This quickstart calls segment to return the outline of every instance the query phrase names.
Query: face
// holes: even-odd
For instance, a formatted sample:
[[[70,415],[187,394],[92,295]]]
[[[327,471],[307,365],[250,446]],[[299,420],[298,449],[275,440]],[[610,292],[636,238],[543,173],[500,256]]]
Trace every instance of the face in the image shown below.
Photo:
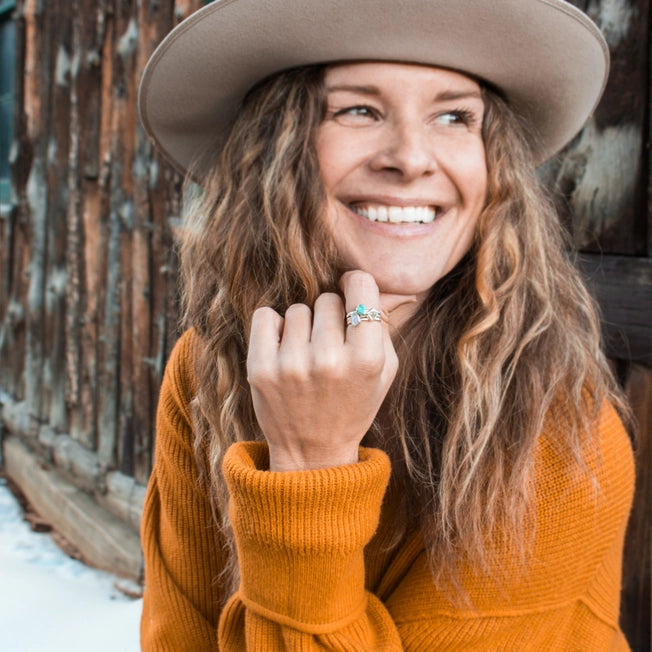
[[[344,263],[350,269],[360,269],[373,274],[382,293],[415,294],[421,300],[431,287],[458,263],[471,246],[477,221],[485,201],[487,174],[482,129],[484,106],[478,82],[458,73],[426,66],[378,62],[334,65],[326,70],[327,114],[316,135],[316,149],[327,200],[325,219]]]

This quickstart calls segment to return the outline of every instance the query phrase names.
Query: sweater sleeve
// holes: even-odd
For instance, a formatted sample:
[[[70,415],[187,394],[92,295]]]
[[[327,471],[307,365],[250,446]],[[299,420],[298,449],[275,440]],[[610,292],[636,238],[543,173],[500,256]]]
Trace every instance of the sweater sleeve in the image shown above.
[[[360,460],[357,464],[325,469],[281,473],[265,471],[269,459],[265,443],[241,443],[230,447],[224,461],[224,470],[231,496],[230,515],[236,541],[241,580],[240,588],[227,605],[221,619],[219,631],[220,649],[225,651],[294,649],[301,650],[402,650],[399,635],[389,613],[377,597],[365,590],[364,548],[375,532],[390,471],[389,459],[380,450],[360,449]]]
[[[161,652],[207,651],[217,649],[217,625],[222,597],[217,579],[222,565],[222,546],[213,517],[207,494],[200,485],[192,442],[192,435],[188,405],[192,394],[190,386],[193,337],[190,331],[177,342],[168,362],[160,393],[157,416],[157,432],[154,467],[149,482],[144,506],[141,537],[145,561],[145,588],[141,621],[141,650]]]

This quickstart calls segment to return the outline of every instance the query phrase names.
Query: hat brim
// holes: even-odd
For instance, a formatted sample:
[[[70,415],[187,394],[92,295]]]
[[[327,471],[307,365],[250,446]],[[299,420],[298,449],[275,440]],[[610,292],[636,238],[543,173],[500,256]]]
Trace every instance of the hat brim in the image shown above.
[[[553,156],[577,134],[599,101],[608,77],[609,51],[600,31],[586,15],[563,0],[318,0],[218,0],[191,15],[168,34],[149,60],[140,83],[139,110],[143,125],[167,159],[180,171],[186,173],[205,146],[229,128],[246,92],[260,80],[276,72],[298,66],[337,61],[374,60],[413,62],[463,71],[498,87],[531,130],[537,164]]]

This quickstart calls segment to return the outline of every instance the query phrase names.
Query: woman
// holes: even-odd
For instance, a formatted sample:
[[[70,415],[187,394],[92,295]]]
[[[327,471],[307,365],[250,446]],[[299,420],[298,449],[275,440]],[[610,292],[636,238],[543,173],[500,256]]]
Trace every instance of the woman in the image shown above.
[[[631,448],[615,409],[626,410],[600,352],[594,306],[565,254],[560,226],[533,170],[573,137],[598,100],[608,70],[604,42],[588,18],[564,2],[531,0],[412,2],[259,3],[236,0],[211,4],[180,25],[155,53],[143,78],[140,107],[145,126],[171,161],[190,172],[202,188],[189,208],[183,253],[188,330],[169,360],[160,396],[155,462],[142,521],[146,582],[141,634],[144,650],[251,650],[628,649],[618,623],[622,545],[633,486]]]

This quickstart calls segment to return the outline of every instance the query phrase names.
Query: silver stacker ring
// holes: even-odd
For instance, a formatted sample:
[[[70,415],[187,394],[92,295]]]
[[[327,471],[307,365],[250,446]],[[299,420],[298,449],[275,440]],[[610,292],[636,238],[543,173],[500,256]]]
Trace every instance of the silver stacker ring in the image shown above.
[[[354,310],[346,314],[346,326],[358,326],[363,321],[374,321],[381,322],[381,312],[378,310],[373,308],[367,309],[363,304],[358,304]]]

